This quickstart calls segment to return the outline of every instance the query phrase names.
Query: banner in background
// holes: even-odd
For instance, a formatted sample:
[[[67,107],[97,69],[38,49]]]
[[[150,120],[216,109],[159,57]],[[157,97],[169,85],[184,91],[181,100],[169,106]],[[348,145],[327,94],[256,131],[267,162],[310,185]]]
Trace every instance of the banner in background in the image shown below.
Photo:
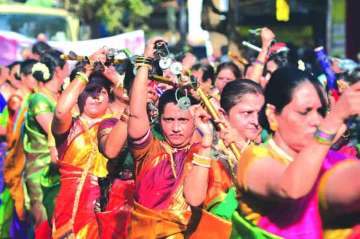
[[[90,55],[102,47],[121,49],[128,48],[131,53],[140,55],[143,54],[145,46],[145,36],[143,30],[138,30],[136,31],[130,32],[109,37],[89,40],[73,42],[53,42],[49,41],[48,44],[57,49],[66,53],[70,51],[74,51],[77,55]],[[31,49],[32,44],[36,41],[33,39],[27,38],[22,35],[12,32],[0,31],[0,40],[1,46],[0,61],[0,65],[7,65],[16,60],[23,60],[23,52],[27,49]]]
[[[7,65],[11,63],[16,60],[22,60],[22,52],[27,48],[31,46],[34,41],[33,39],[26,38],[26,37],[20,34],[13,32],[4,31],[0,31],[0,46],[1,50],[0,57],[0,65]]]
[[[131,53],[141,55],[143,54],[145,46],[145,38],[144,33],[141,29],[136,31],[130,32],[117,35],[110,37],[82,41],[72,42],[49,42],[50,45],[66,53],[70,51],[74,51],[78,55],[90,55],[99,49],[105,46],[108,48],[112,48],[121,49],[128,48]]]

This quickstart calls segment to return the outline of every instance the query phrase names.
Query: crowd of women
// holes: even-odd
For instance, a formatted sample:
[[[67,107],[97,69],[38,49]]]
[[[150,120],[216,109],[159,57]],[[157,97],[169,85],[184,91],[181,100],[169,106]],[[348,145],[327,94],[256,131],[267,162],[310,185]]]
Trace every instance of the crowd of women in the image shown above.
[[[336,238],[360,239],[360,147],[359,143],[360,85],[360,67],[338,75],[338,95],[330,95],[324,82],[319,80],[313,72],[287,60],[288,47],[274,42],[275,36],[269,28],[261,28],[261,50],[253,59],[228,61],[213,64],[186,54],[181,63],[169,69],[159,47],[167,46],[161,37],[149,39],[142,56],[124,60],[118,65],[109,63],[109,49],[102,48],[71,67],[59,51],[42,42],[35,43],[28,59],[1,67],[0,82],[0,167],[0,238],[237,238],[278,238],[301,239]],[[334,69],[341,73],[334,61]]]

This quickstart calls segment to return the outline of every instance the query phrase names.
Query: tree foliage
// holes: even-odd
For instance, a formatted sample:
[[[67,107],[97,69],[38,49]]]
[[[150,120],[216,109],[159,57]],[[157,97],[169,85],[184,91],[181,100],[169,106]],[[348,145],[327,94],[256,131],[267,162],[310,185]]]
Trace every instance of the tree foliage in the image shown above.
[[[112,33],[116,33],[130,31],[140,27],[144,29],[146,26],[146,21],[149,15],[152,13],[154,4],[158,4],[159,0],[65,0],[64,7],[68,10],[78,15],[83,22],[91,26],[97,23],[104,23],[108,31]]]

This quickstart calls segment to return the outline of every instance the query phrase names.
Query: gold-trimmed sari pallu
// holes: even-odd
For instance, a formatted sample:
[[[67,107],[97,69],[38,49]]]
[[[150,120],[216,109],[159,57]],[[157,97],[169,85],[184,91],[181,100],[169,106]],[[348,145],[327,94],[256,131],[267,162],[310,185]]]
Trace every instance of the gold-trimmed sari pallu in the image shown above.
[[[147,208],[135,202],[134,205],[134,210],[132,214],[132,221],[131,226],[136,228],[137,230],[132,229],[129,238],[133,239],[150,238],[185,239],[183,238],[196,239],[201,239],[205,238],[210,239],[229,238],[231,230],[231,224],[225,220],[220,218],[220,219],[204,210],[198,210],[194,208],[192,212],[188,211],[181,211],[175,214],[175,211],[165,210],[155,210]]]
[[[136,164],[136,187],[134,208],[132,212],[129,238],[133,239],[148,238],[160,238],[183,239],[190,216],[190,209],[183,196],[183,182],[184,176],[188,170],[191,163],[189,148],[185,148],[175,152],[166,144],[154,138],[150,132],[148,133],[143,144],[134,145],[130,145]]]
[[[74,137],[66,147],[59,161],[61,187],[56,202],[53,220],[53,238],[99,238],[99,231],[94,210],[96,201],[100,197],[100,192],[98,184],[98,177],[106,177],[107,173],[106,167],[107,159],[98,151],[97,138],[97,134],[99,123],[97,123],[88,129],[77,120],[72,127],[71,132],[79,126],[84,130]]]
[[[190,216],[190,212],[185,210],[176,212],[177,211],[163,210],[155,210],[145,207],[140,204],[135,202],[134,205],[134,209],[132,213],[132,217],[130,234],[129,238],[133,239],[150,238],[184,239],[184,233],[186,230],[187,226]]]
[[[182,182],[184,177],[182,176],[178,180],[175,187],[171,191],[171,195],[162,202],[164,204],[161,208],[150,208],[142,205],[135,201],[131,217],[131,221],[129,238],[133,239],[150,238],[182,239],[183,239],[191,214],[190,210],[183,197],[183,189]],[[162,163],[172,161],[169,156],[170,152],[158,152],[158,156],[156,156],[151,160],[145,161],[142,167],[141,173],[137,175],[137,180],[156,180],[153,178],[142,178],[150,171],[155,170],[155,174],[159,174],[162,172],[156,168]],[[189,167],[189,163],[191,163],[191,158],[187,157],[184,169],[185,173]],[[153,190],[156,195],[166,193],[160,192],[155,189]],[[149,197],[155,195],[148,195],[147,200],[152,201]],[[161,184],[161,182],[152,182],[156,184]],[[140,190],[138,193],[145,193]]]

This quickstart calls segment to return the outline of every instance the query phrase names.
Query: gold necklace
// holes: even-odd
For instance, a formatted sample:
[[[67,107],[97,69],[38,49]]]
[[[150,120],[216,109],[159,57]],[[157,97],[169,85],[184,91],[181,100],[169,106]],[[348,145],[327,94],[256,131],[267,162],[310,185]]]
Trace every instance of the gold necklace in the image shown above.
[[[161,142],[160,140],[160,143],[163,147],[164,148],[166,153],[169,154],[170,158],[170,163],[173,175],[174,175],[174,178],[177,178],[176,167],[176,163],[173,156],[173,153],[175,153],[181,150],[189,150],[191,146],[190,144],[185,146],[181,148],[174,148],[170,146],[167,142]]]
[[[268,141],[269,146],[281,157],[286,160],[286,161],[291,162],[294,160],[292,156],[291,156],[281,148],[277,145],[273,139],[274,138],[270,138]]]

